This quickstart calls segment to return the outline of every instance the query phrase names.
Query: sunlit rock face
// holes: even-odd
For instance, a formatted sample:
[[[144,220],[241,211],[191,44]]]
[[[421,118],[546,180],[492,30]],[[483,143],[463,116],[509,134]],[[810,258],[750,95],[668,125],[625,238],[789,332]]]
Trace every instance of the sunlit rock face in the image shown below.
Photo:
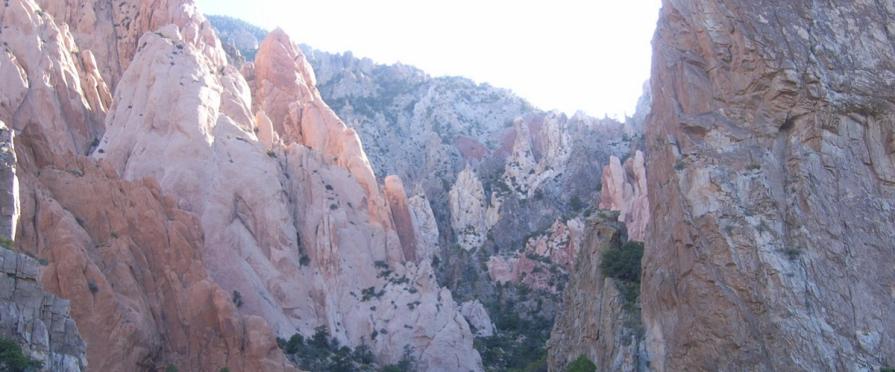
[[[262,316],[282,338],[298,332],[310,336],[318,326],[326,326],[334,337],[346,345],[369,344],[384,364],[398,361],[407,345],[424,366],[434,369],[481,369],[477,354],[472,348],[472,334],[448,292],[438,287],[428,264],[415,265],[415,232],[403,188],[396,178],[386,183],[385,194],[376,182],[356,134],[339,120],[320,98],[314,86],[313,72],[288,37],[280,31],[271,33],[261,45],[255,64],[244,69],[251,72],[247,83],[233,66],[214,64],[224,52],[218,49],[193,48],[175,27],[166,27],[157,34],[148,34],[140,41],[145,44],[122,78],[104,138],[94,156],[109,163],[127,178],[151,177],[158,180],[162,189],[174,196],[178,205],[199,215],[206,237],[203,254],[213,278],[229,292],[240,292],[242,313]]]
[[[599,204],[599,208],[620,212],[618,220],[625,223],[630,240],[644,241],[646,228],[649,221],[649,206],[646,181],[646,173],[643,153],[637,150],[633,156],[627,159],[623,166],[618,157],[610,157],[609,163],[603,169],[601,198]]]
[[[893,201],[895,185],[892,101],[879,95],[895,88],[894,52],[889,38],[895,7],[889,2],[784,2],[665,0],[653,45],[652,112],[646,126],[646,162],[651,221],[647,229],[641,297],[651,366],[660,371],[699,370],[875,370],[895,360],[895,339],[885,336],[895,331]]]
[[[14,132],[0,120],[0,182],[3,192],[0,197],[0,237],[3,241],[0,250],[0,300],[0,337],[19,345],[26,356],[41,363],[44,371],[80,372],[87,369],[85,344],[70,313],[69,302],[45,291],[40,284],[42,266],[40,261],[21,252],[15,252],[16,245],[13,239],[21,212],[14,138]]]
[[[99,370],[158,370],[173,366],[187,370],[292,370],[275,343],[276,336],[309,335],[323,325],[344,345],[369,345],[381,364],[395,363],[407,351],[427,370],[482,370],[480,358],[472,347],[472,334],[450,292],[438,286],[428,261],[416,263],[417,252],[432,252],[433,226],[418,225],[432,214],[407,198],[399,179],[391,179],[384,189],[376,182],[356,133],[344,125],[318,96],[311,69],[285,33],[273,34],[264,43],[257,63],[240,70],[230,65],[212,29],[190,1],[61,2],[13,0],[0,13],[6,27],[0,35],[6,46],[0,71],[4,89],[0,95],[0,119],[21,132],[17,163],[22,197],[2,206],[16,234],[22,249],[49,262],[40,283],[48,290],[71,301],[72,316],[82,328],[90,367]],[[374,289],[369,299],[363,290]]]

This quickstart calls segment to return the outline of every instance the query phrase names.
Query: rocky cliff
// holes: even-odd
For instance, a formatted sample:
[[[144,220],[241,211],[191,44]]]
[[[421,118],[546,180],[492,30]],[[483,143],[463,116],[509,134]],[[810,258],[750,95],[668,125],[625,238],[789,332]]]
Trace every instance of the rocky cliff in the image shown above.
[[[892,20],[895,14],[892,2],[740,1],[666,0],[653,44],[652,113],[646,124],[647,180],[652,220],[646,234],[642,295],[643,315],[652,367],[659,371],[696,370],[875,370],[895,361],[895,315],[893,202],[895,195],[895,141],[892,91],[895,80]]]
[[[583,356],[594,362],[598,371],[647,371],[648,362],[643,341],[643,330],[640,322],[639,299],[636,292],[640,289],[632,283],[608,276],[602,269],[606,251],[625,249],[625,229],[620,222],[604,222],[597,219],[587,221],[588,235],[584,242],[571,277],[568,288],[564,294],[563,311],[558,315],[548,343],[548,364],[551,371],[562,371],[577,358]]]
[[[440,281],[465,303],[483,298],[483,305],[491,314],[504,308],[532,321],[532,313],[547,318],[534,333],[547,332],[583,235],[581,220],[598,206],[601,170],[611,156],[624,157],[637,145],[638,134],[633,124],[578,115],[571,116],[538,110],[508,91],[454,77],[430,77],[418,69],[404,65],[382,65],[348,54],[331,54],[303,46],[322,97],[358,133],[375,174],[379,179],[391,173],[399,175],[404,184],[416,194],[411,199],[412,215],[425,233],[414,240],[435,242],[417,249],[431,249],[416,256],[431,260]],[[228,19],[211,19],[223,35],[247,35],[254,28]],[[224,42],[239,45],[240,54],[263,56],[235,37],[224,37]],[[523,367],[525,363],[503,366],[486,359],[486,368]],[[519,291],[531,294],[502,297],[497,293]],[[291,115],[297,110],[282,110],[273,116]],[[638,200],[645,200],[645,191],[638,188]],[[532,306],[516,306],[521,301]],[[526,343],[544,343],[545,339]]]
[[[381,365],[409,357],[426,370],[481,370],[481,361],[472,346],[472,334],[450,292],[438,286],[428,261],[416,263],[417,253],[431,252],[432,225],[417,227],[414,221],[427,219],[427,211],[408,201],[399,178],[390,179],[384,189],[378,184],[355,131],[345,126],[317,93],[313,71],[285,33],[273,32],[262,45],[258,60],[241,71],[231,64],[211,27],[190,1],[51,1],[11,0],[1,10],[3,51],[0,118],[20,133],[16,148],[21,187],[15,202],[2,204],[4,215],[20,215],[14,230],[21,249],[48,262],[40,283],[50,291],[71,301],[72,315],[84,334],[90,367],[100,370],[155,370],[173,367],[189,370],[293,370],[274,340],[323,328],[336,340],[350,347],[367,345]]]
[[[40,282],[43,261],[39,261],[20,252],[11,251],[16,246],[12,240],[17,224],[20,212],[16,156],[14,149],[14,133],[0,121],[0,180],[3,192],[0,201],[2,212],[0,219],[0,274],[0,327],[0,337],[21,346],[24,355],[32,361],[39,363],[41,371],[54,371],[75,372],[87,370],[85,344],[71,315],[69,302],[45,291]],[[4,348],[4,362],[8,362],[13,350]],[[8,369],[16,367],[5,365]]]
[[[644,154],[638,150],[622,164],[619,158],[612,156],[608,165],[604,166],[602,176],[602,187],[599,208],[619,212],[619,221],[624,222],[627,228],[630,239],[642,242],[645,238],[645,232],[650,219],[646,172],[644,161]]]

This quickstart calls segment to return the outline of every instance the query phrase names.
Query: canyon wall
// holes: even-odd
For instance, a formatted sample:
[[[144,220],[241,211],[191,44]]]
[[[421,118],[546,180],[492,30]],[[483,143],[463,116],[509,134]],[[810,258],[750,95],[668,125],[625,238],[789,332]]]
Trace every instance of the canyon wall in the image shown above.
[[[394,363],[408,354],[427,370],[481,370],[480,358],[472,346],[472,332],[449,291],[438,286],[428,261],[416,263],[417,256],[431,253],[432,228],[414,224],[432,213],[409,202],[399,178],[391,178],[384,189],[377,182],[356,133],[342,123],[316,92],[314,73],[286,34],[276,31],[266,39],[257,62],[240,70],[231,64],[213,30],[191,1],[52,1],[10,0],[0,11],[3,19],[0,118],[18,132],[15,163],[20,186],[2,206],[4,215],[20,217],[6,229],[16,232],[17,248],[48,262],[39,280],[44,289],[71,301],[72,316],[81,329],[91,370],[156,370],[174,367],[189,370],[294,370],[277,346],[276,336],[309,335],[322,326],[344,346],[368,345],[380,364]]]
[[[665,0],[653,43],[652,112],[646,124],[647,181],[652,220],[647,229],[641,294],[651,367],[659,371],[700,370],[876,370],[895,360],[895,285],[895,229],[895,141],[895,105],[891,93],[895,87],[895,51],[892,47],[895,6],[892,2],[741,1]]]
[[[551,371],[564,371],[570,363],[582,356],[595,363],[598,371],[647,371],[648,362],[643,341],[643,330],[640,323],[639,300],[636,296],[637,287],[628,287],[617,279],[608,277],[601,270],[603,255],[608,249],[622,249],[622,245],[626,239],[624,226],[619,222],[594,219],[587,221],[587,234],[563,299],[563,311],[558,315],[548,343],[548,365]]]

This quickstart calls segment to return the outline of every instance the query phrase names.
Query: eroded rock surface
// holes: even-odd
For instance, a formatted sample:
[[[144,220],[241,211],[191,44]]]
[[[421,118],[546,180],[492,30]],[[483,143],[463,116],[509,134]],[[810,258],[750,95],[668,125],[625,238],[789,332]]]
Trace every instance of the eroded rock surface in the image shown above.
[[[647,181],[644,160],[644,154],[640,151],[635,151],[634,155],[626,160],[623,166],[618,157],[611,157],[608,165],[604,166],[603,170],[601,198],[599,204],[599,208],[620,212],[618,220],[625,223],[630,239],[640,241],[645,240],[645,232],[650,219],[649,212],[649,204],[647,190]]]
[[[652,220],[647,233],[643,272],[643,315],[652,367],[660,371],[699,370],[876,370],[895,359],[895,332],[894,270],[895,179],[893,149],[893,102],[889,94],[895,87],[895,51],[890,47],[895,6],[890,2],[737,1],[664,0],[654,44],[652,85],[653,103],[646,130],[647,176]]]
[[[298,333],[310,336],[322,325],[344,346],[368,345],[383,364],[398,362],[407,346],[422,367],[434,370],[481,370],[479,357],[472,347],[472,335],[449,292],[437,286],[429,263],[415,264],[415,235],[403,188],[393,180],[386,194],[377,183],[356,134],[339,120],[320,98],[314,84],[313,72],[285,33],[272,32],[262,44],[254,65],[243,66],[249,82],[232,66],[215,64],[225,52],[219,48],[208,49],[182,37],[180,28],[169,26],[141,38],[141,47],[119,84],[105,134],[94,156],[108,162],[127,179],[155,178],[164,192],[175,197],[177,205],[198,215],[205,234],[202,255],[213,278],[228,292],[240,293],[242,314],[261,316],[284,339]]]
[[[620,247],[624,239],[624,229],[618,222],[601,222],[591,219],[587,224],[587,235],[564,296],[563,309],[557,317],[548,344],[548,364],[551,370],[563,371],[569,363],[582,356],[595,363],[598,371],[639,371],[648,370],[643,341],[643,332],[640,323],[637,299],[627,298],[620,290],[624,290],[623,284],[616,279],[606,277],[600,268],[603,251]]]
[[[45,291],[40,284],[41,267],[38,260],[7,248],[14,249],[15,244],[12,240],[17,226],[20,210],[16,155],[14,149],[14,133],[0,121],[0,180],[3,192],[0,196],[0,207],[2,211],[0,218],[0,238],[3,246],[0,250],[0,312],[0,336],[21,346],[25,355],[43,364],[41,371],[79,372],[87,369],[85,345],[70,314],[69,302]]]

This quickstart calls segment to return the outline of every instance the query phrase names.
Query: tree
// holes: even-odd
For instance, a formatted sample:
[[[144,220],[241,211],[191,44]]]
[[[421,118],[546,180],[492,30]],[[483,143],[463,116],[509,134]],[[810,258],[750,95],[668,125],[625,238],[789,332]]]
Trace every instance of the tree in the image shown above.
[[[566,372],[596,372],[596,365],[586,357],[582,355],[580,356],[574,361],[567,366]]]

